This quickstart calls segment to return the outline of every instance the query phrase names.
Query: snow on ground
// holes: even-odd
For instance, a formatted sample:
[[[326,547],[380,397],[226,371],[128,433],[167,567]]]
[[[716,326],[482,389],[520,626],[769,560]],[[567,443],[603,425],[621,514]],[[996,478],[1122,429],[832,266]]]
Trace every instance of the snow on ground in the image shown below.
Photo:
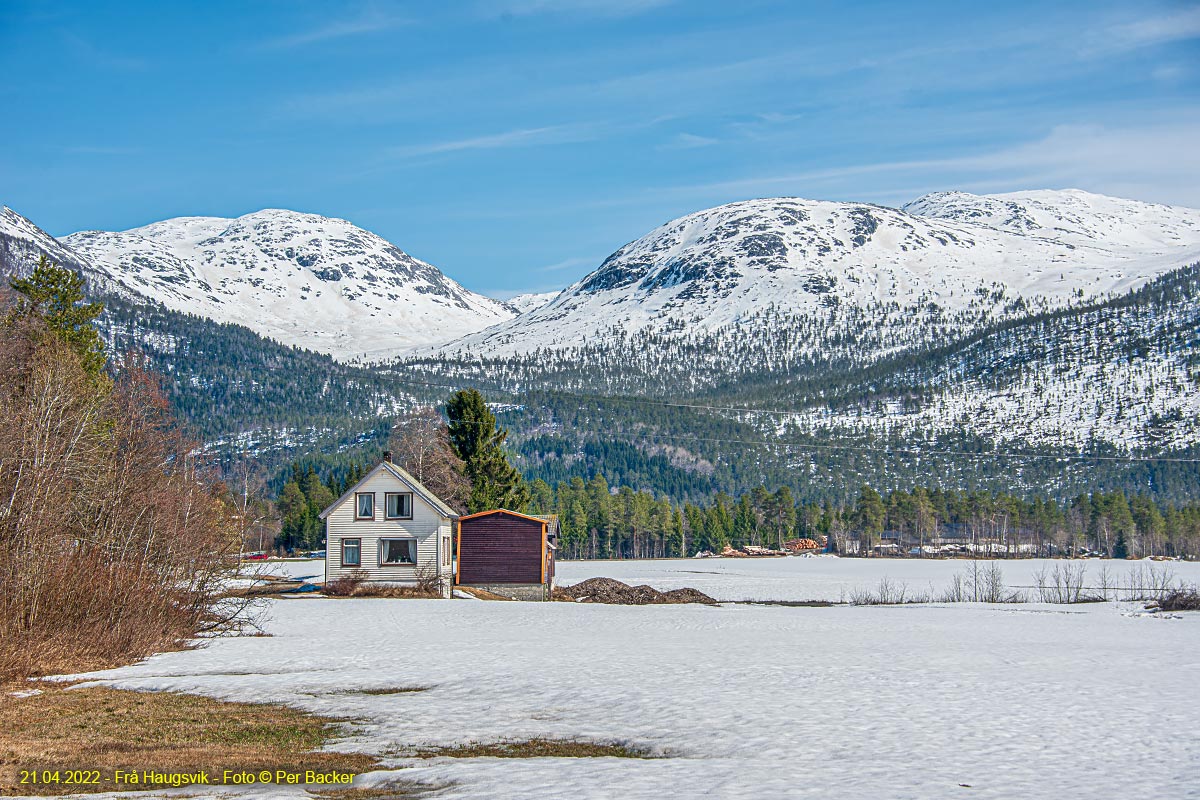
[[[612,577],[632,585],[647,584],[663,591],[683,587],[693,587],[720,601],[804,601],[809,600],[846,601],[855,590],[874,590],[885,577],[894,584],[906,586],[910,593],[924,593],[936,599],[948,588],[955,574],[965,574],[973,562],[963,560],[812,557],[788,557],[784,558],[727,558],[620,561],[565,561],[556,563],[556,577],[559,585],[570,585],[591,577]],[[1136,562],[1101,560],[1073,561],[1030,559],[979,561],[981,565],[998,564],[1008,587],[1027,591],[1036,585],[1036,576],[1042,569],[1049,575],[1056,566],[1082,567],[1085,571],[1085,584],[1098,590],[1105,582],[1100,573],[1108,569],[1108,585],[1116,591],[1127,585],[1132,570],[1166,572],[1185,582],[1200,584],[1200,562]]]
[[[262,563],[262,568],[267,574],[319,583],[323,583],[325,579],[325,559],[291,559],[281,560],[271,559]]]
[[[1133,605],[1042,606],[937,605],[894,607],[649,606],[305,598],[273,601],[267,637],[219,639],[198,650],[159,655],[134,666],[93,674],[107,684],[136,689],[189,691],[234,700],[274,701],[361,720],[339,748],[391,755],[410,746],[517,737],[577,737],[633,743],[673,757],[662,759],[392,760],[406,778],[453,783],[444,798],[871,798],[1200,798],[1195,782],[1200,756],[1189,735],[1200,712],[1200,614],[1165,620],[1131,613]],[[910,568],[913,582],[930,574],[928,562],[781,559],[777,560],[561,564],[559,573],[662,577],[728,597],[770,590],[785,595],[789,569],[830,590],[839,569],[858,578]],[[428,686],[425,692],[370,696],[355,689]],[[707,585],[681,567],[691,565],[717,574]]]

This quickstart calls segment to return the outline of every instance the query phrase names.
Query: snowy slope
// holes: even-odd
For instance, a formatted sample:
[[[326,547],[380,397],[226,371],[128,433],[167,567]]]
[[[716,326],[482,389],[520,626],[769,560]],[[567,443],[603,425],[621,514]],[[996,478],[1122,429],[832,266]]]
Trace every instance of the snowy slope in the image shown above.
[[[26,276],[36,264],[40,255],[46,255],[51,261],[83,274],[88,280],[94,280],[100,276],[83,257],[55,239],[29,220],[6,206],[0,212],[0,275],[6,276],[11,275]]]
[[[879,435],[924,436],[968,429],[1004,445],[1023,440],[1083,451],[1099,442],[1123,450],[1172,450],[1200,443],[1200,371],[1196,370],[1200,307],[1200,270],[1192,266],[1160,279],[1135,295],[1094,309],[1080,309],[1001,330],[928,363],[874,381],[860,392],[871,400],[833,409],[821,404],[788,420],[781,429],[808,432],[831,431],[854,434],[869,431]]]
[[[594,271],[548,304],[518,318],[437,349],[443,353],[473,352],[501,356],[529,352],[540,347],[564,348],[644,329],[680,335],[721,328],[771,306],[788,313],[815,314],[834,306],[938,307],[951,312],[986,303],[1003,304],[1020,297],[1052,306],[1127,289],[1200,257],[1200,211],[1142,203],[1069,190],[980,196],[952,192],[926,196],[900,210],[870,205],[781,198],[732,203],[676,219],[619,249]]]
[[[469,291],[429,264],[414,258],[383,239],[344,220],[269,208],[237,218],[187,217],[167,220],[124,232],[85,231],[66,236],[64,242],[89,260],[129,297],[155,300],[172,309],[197,314],[221,322],[238,323],[279,341],[330,354],[341,360],[389,357],[415,346],[445,341],[511,318],[514,313],[500,303]]]
[[[525,293],[513,296],[506,301],[506,304],[514,309],[521,314],[537,309],[545,305],[557,297],[561,293],[561,289],[552,291],[536,293]]]

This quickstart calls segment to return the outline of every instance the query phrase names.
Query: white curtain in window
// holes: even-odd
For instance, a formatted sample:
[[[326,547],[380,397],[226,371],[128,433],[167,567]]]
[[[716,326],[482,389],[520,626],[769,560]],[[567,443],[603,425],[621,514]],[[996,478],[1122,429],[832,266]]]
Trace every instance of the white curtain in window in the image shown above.
[[[382,564],[415,564],[417,552],[415,539],[382,539],[381,544],[380,555]]]

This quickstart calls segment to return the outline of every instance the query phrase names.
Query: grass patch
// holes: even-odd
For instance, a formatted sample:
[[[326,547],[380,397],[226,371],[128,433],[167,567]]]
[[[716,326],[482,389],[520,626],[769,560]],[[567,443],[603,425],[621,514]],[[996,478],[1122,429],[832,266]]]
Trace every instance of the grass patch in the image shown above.
[[[441,599],[442,595],[437,589],[417,586],[364,584],[353,589],[347,594],[340,594],[330,593],[326,588],[325,595],[332,597],[374,598],[411,599]]]
[[[339,690],[329,693],[342,696],[352,695],[384,696],[401,694],[416,693],[427,691],[433,687],[423,686],[413,686],[409,687],[379,687],[359,689],[351,689]],[[316,692],[311,694],[317,696]]]
[[[580,740],[535,738],[526,740],[502,740],[495,742],[474,742],[443,747],[420,748],[407,755],[419,758],[449,757],[456,758],[480,758],[484,757],[503,758],[593,758],[608,757],[638,759],[662,758],[647,749],[631,745],[593,742]]]
[[[461,586],[455,586],[454,588],[480,600],[497,601],[512,601],[512,598],[494,593],[480,588]]]
[[[825,608],[832,607],[839,604],[833,601],[819,600],[748,600],[744,601],[725,601],[725,604],[742,604],[760,606],[797,607],[806,607]]]
[[[436,788],[420,784],[397,782],[392,782],[378,787],[366,788],[354,788],[334,789],[309,791],[310,796],[323,800],[415,800],[428,797]]]
[[[7,693],[27,686],[8,686],[0,697],[0,794],[61,794],[149,788],[112,782],[113,770],[179,772],[208,771],[211,784],[219,784],[224,770],[337,771],[359,773],[379,767],[374,757],[355,753],[315,752],[341,732],[340,721],[277,705],[227,702],[193,695],[159,692],[139,692],[99,687],[74,690],[42,682],[40,695],[13,697]],[[101,783],[85,786],[19,785],[19,771],[34,769],[101,771]]]

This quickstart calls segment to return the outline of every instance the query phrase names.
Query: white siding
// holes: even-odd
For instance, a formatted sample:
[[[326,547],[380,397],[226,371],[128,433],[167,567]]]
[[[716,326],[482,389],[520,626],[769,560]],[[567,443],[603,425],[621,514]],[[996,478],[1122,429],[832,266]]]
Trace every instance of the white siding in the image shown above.
[[[410,492],[411,488],[385,469],[378,471],[357,489],[357,493],[375,493],[375,521],[355,519],[355,494],[351,494],[331,511],[326,519],[326,580],[332,580],[360,569],[366,572],[368,580],[404,583],[413,582],[422,567],[434,575],[450,574],[450,570],[441,566],[439,543],[450,536],[451,521],[417,495],[413,495],[413,520],[385,520],[385,494],[391,492]],[[415,538],[417,542],[417,564],[380,566],[379,561],[379,542],[380,538]],[[342,543],[343,538],[361,538],[361,568],[341,567]]]

